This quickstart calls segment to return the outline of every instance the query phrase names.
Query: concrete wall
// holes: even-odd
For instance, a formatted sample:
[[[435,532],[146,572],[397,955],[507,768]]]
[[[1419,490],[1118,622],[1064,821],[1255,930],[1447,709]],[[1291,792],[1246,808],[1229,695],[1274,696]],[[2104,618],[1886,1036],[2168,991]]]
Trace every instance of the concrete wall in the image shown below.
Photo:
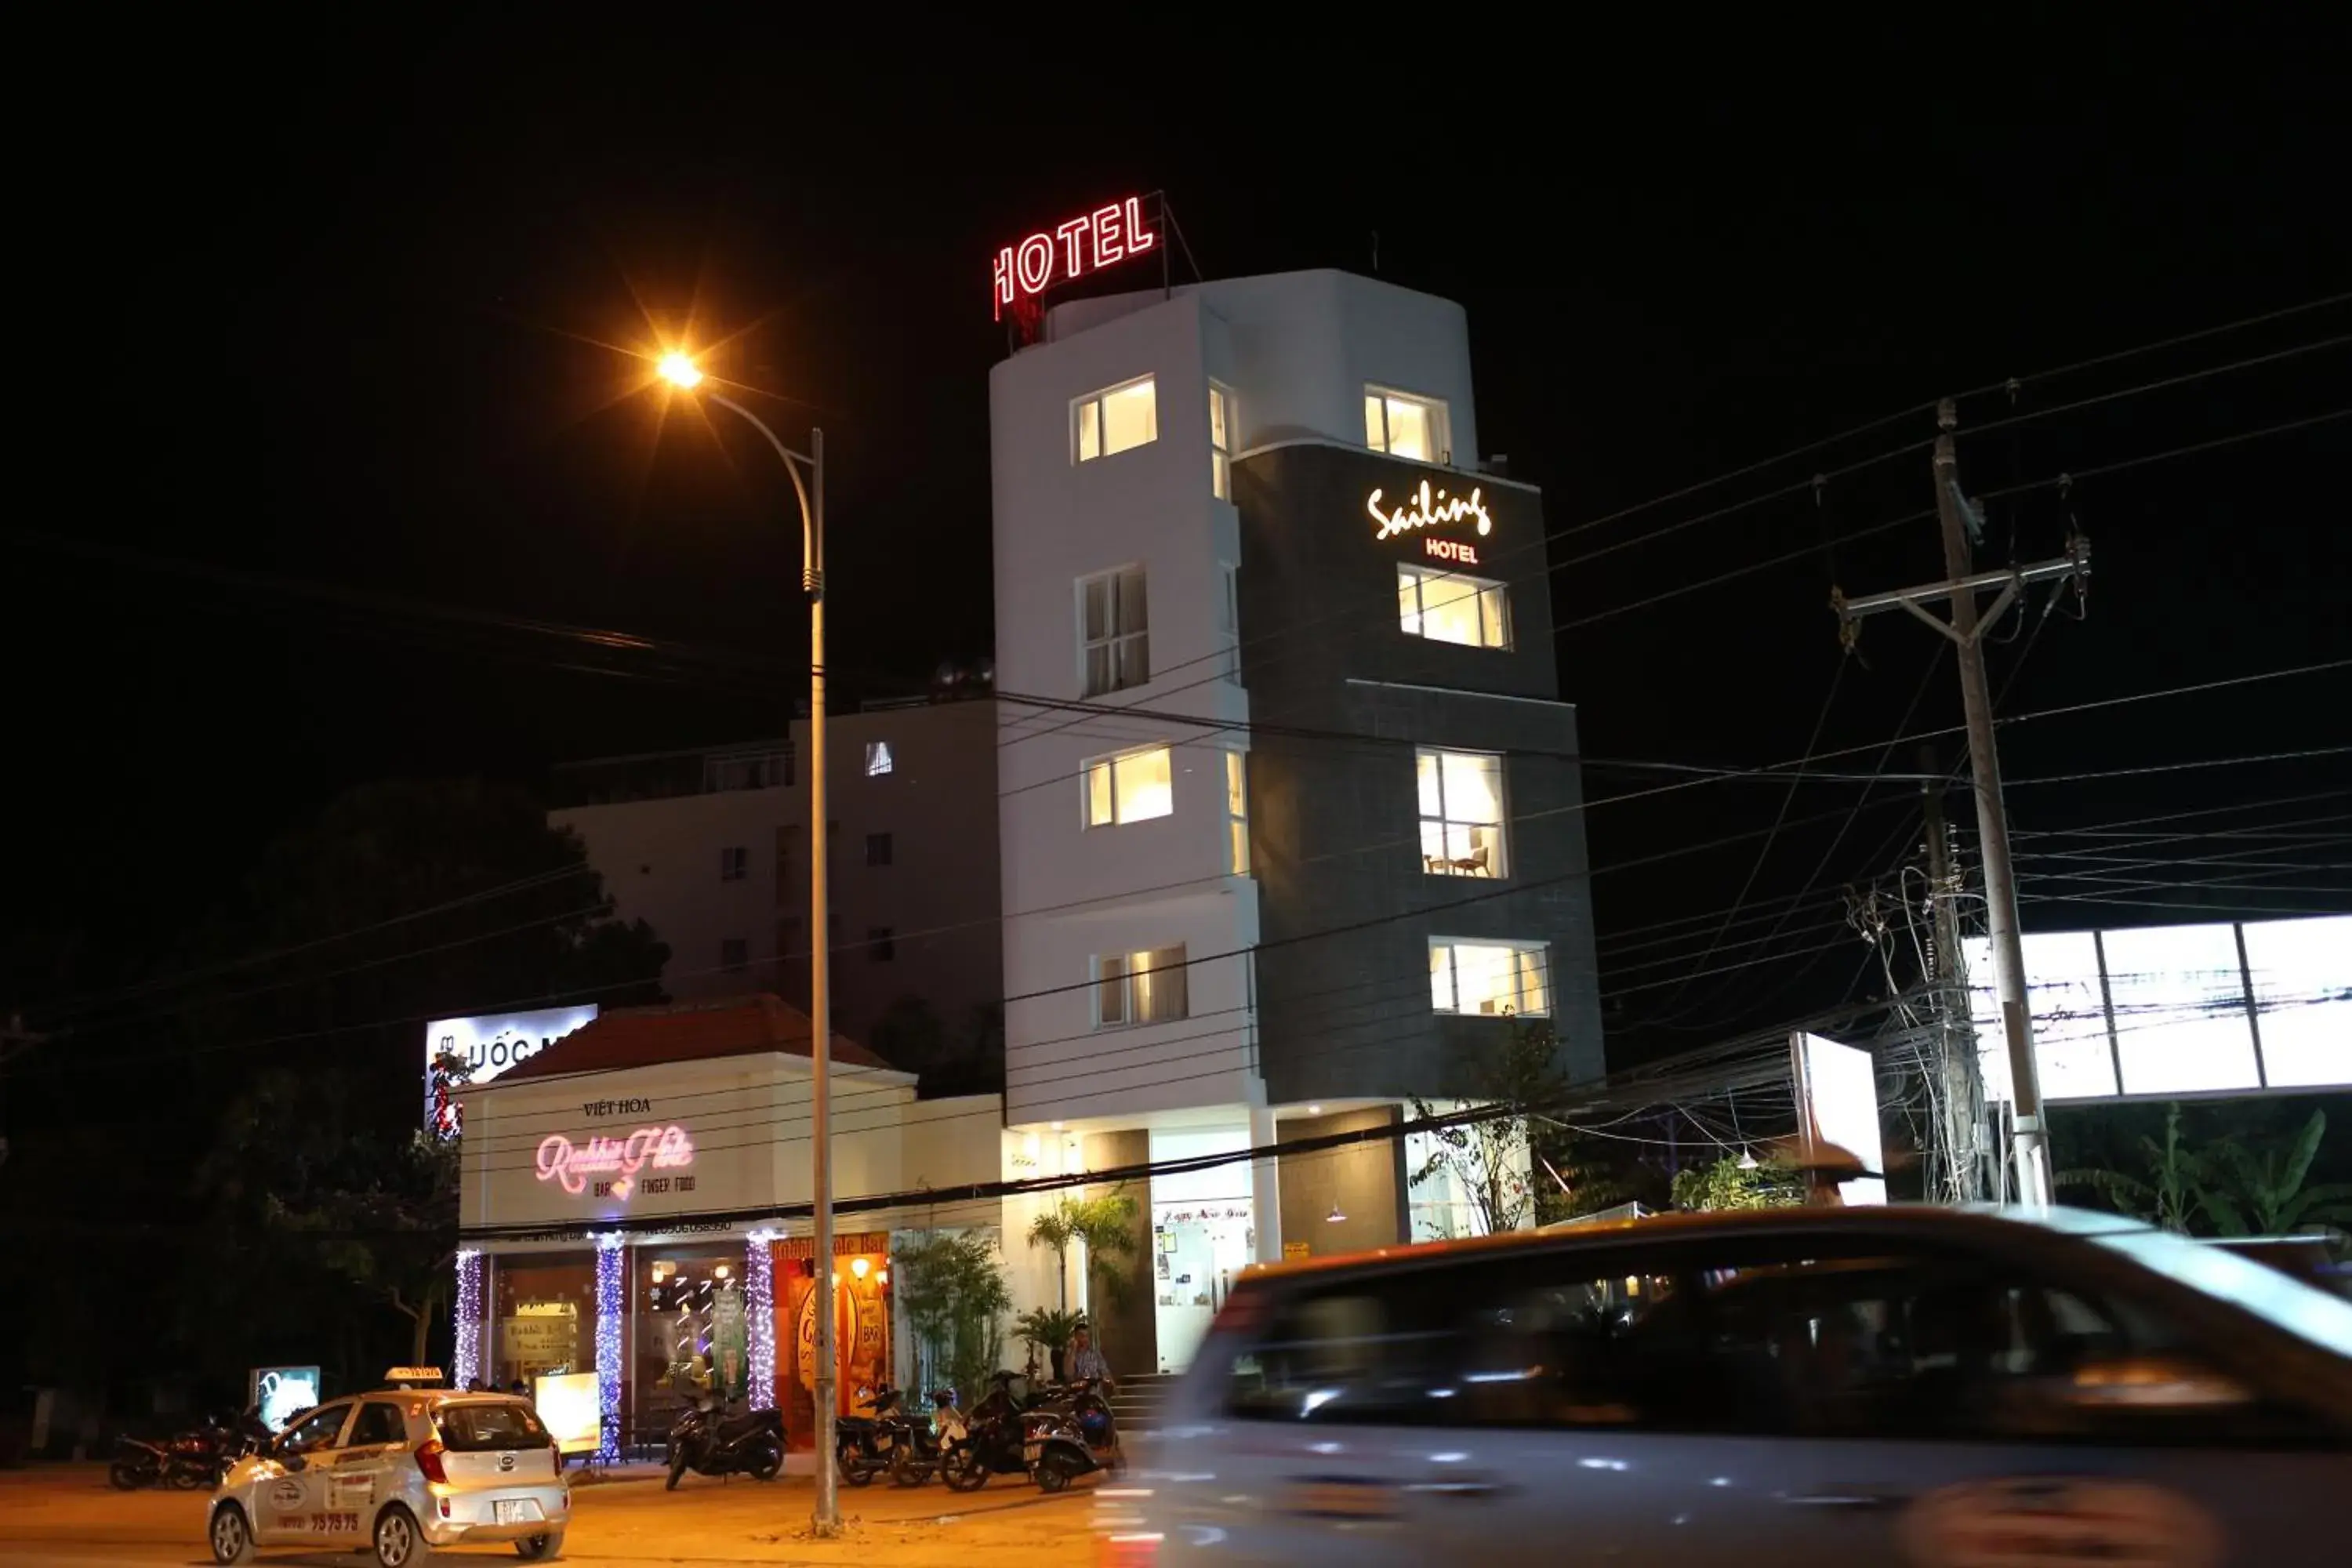
[[[1130,1226],[1134,1250],[1121,1262],[1130,1272],[1132,1282],[1122,1302],[1087,1284],[1087,1313],[1097,1327],[1097,1339],[1115,1375],[1123,1377],[1152,1373],[1158,1367],[1151,1267],[1150,1194],[1140,1182],[1124,1189],[1136,1201],[1136,1215]],[[1083,1144],[1087,1169],[1102,1170],[1143,1163],[1150,1158],[1149,1134],[1139,1130],[1088,1135]],[[1108,1184],[1084,1189],[1087,1196],[1107,1196],[1118,1189]],[[1075,1272],[1084,1249],[1073,1248],[1073,1298],[1078,1294]]]
[[[1097,1031],[1087,983],[1094,956],[1182,943],[1192,958],[1241,952],[1257,937],[1255,885],[1226,874],[1223,750],[1241,742],[1169,720],[1022,710],[1008,700],[999,763],[1009,1116],[1017,1124],[1238,1101],[1252,1092],[1247,960],[1236,956],[1192,965],[1189,1021]],[[1223,563],[1239,562],[1237,513],[1212,494],[1207,383],[1225,355],[1218,327],[1190,300],[1135,310],[1084,335],[1026,351],[994,368],[991,391],[1000,689],[1076,700],[1083,693],[1077,580],[1136,563],[1145,569],[1152,681],[1099,700],[1233,723],[1249,716],[1242,689],[1217,675],[1233,640],[1220,626]],[[1087,827],[1082,765],[1092,757],[1160,742],[1172,747],[1173,815],[1116,826]],[[1149,374],[1156,379],[1158,437],[1149,444],[1083,463],[1073,460],[1072,400]]]
[[[968,1026],[974,1008],[998,1000],[1003,984],[997,838],[971,826],[990,819],[996,793],[997,703],[982,700],[833,716],[828,724],[828,813],[835,825],[830,868],[835,1028],[862,1042],[890,1004],[909,994],[929,1000],[951,1039]],[[671,995],[688,999],[768,988],[804,1009],[809,998],[807,725],[793,724],[794,782],[790,785],[578,806],[550,812],[550,824],[579,832],[623,919],[644,919],[672,949],[663,983]],[[748,874],[739,881],[720,880],[721,848],[730,845],[748,850]],[[721,944],[730,937],[745,942],[750,965],[738,973],[721,968]],[[895,764],[888,774],[866,774],[866,746],[887,742]],[[892,865],[867,866],[867,835],[891,835]],[[887,961],[869,939],[880,927],[895,932]]]
[[[1286,1244],[1306,1243],[1309,1256],[1323,1257],[1392,1245],[1409,1234],[1406,1219],[1407,1173],[1402,1138],[1382,1138],[1326,1151],[1286,1153],[1279,1161],[1283,1237]],[[1395,1107],[1379,1107],[1312,1117],[1286,1117],[1278,1123],[1278,1142],[1285,1144],[1342,1132],[1393,1127],[1402,1114]],[[1336,1204],[1344,1217],[1336,1223],[1328,1218]]]

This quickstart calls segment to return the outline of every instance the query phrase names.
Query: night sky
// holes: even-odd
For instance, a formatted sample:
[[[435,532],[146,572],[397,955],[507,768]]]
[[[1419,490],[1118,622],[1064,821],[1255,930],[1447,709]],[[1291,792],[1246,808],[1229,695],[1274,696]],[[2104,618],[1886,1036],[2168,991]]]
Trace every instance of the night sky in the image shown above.
[[[368,32],[158,34],[90,44],[81,109],[19,193],[42,234],[18,310],[58,358],[28,369],[15,504],[1,551],[13,830],[4,942],[23,994],[39,995],[45,955],[79,941],[78,985],[143,973],[278,830],[352,783],[411,773],[541,779],[551,761],[774,733],[806,659],[788,494],[765,455],[661,412],[635,354],[682,326],[795,437],[818,421],[830,444],[834,664],[850,696],[919,689],[937,663],[991,647],[986,373],[1005,350],[986,292],[993,247],[1100,200],[1161,188],[1209,277],[1324,266],[1371,271],[1468,308],[1484,445],[1542,487],[1559,531],[1907,409],[1851,438],[1553,542],[1560,674],[1595,760],[1748,766],[1886,740],[1920,690],[1935,639],[1900,616],[1874,620],[1844,670],[1827,600],[1941,575],[1933,522],[1848,535],[1931,504],[1924,450],[1769,500],[1756,498],[1929,437],[1934,397],[1959,392],[1967,486],[1996,490],[2352,407],[2346,303],[2004,389],[2002,383],[2352,289],[2344,197],[2346,37],[2237,13],[2203,29],[2142,16],[2108,36],[2044,25],[1738,35],[1710,20],[1649,35],[1421,11],[1410,47],[1299,32],[1272,42],[1234,12],[1214,36],[1056,55],[1053,13],[959,34],[912,13],[886,34],[826,39],[694,7],[448,21],[419,10]],[[2347,419],[1993,501],[1987,565],[2055,554],[2073,516],[2096,550],[2088,616],[1994,650],[2012,714],[2346,657]],[[2003,741],[2013,778],[2200,762],[2352,742],[2352,677],[2336,672],[2017,726]],[[1760,869],[1754,841],[1603,876],[1601,934],[1732,907],[1891,870],[1915,795],[1883,785],[1832,848],[1857,786],[1805,784]],[[2352,811],[2352,757],[2336,756],[2018,788],[2023,830],[2340,791],[2264,820]],[[1813,953],[1835,909],[1790,921],[1786,965],[1622,996],[1618,1023],[1693,1035],[1869,990],[1859,947]],[[1589,837],[1603,867],[1770,825],[1787,792],[1740,781],[1593,811]],[[604,626],[694,644],[691,659],[599,658],[600,674],[520,620]],[[2352,909],[2352,874],[2336,869],[2247,893],[2245,908]],[[2028,926],[2181,914],[2038,900]],[[1958,722],[1946,659],[1906,728]],[[1593,765],[1595,795],[1664,783],[1654,770]],[[1788,563],[1638,608],[1650,596],[1792,552]],[[2272,353],[2272,362],[2127,397],[2143,384]],[[1701,959],[1699,936],[1640,956]],[[1751,501],[1657,541],[1643,533]]]

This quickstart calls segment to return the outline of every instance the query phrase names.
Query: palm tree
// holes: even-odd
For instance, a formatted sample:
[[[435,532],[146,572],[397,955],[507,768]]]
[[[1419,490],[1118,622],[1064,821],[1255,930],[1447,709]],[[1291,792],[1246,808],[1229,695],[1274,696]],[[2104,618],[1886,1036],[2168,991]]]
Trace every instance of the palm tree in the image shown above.
[[[1062,1310],[1067,1311],[1067,1249],[1074,1241],[1085,1243],[1088,1279],[1113,1301],[1124,1302],[1131,1284],[1130,1259],[1138,1248],[1132,1226],[1139,1209],[1138,1201],[1122,1187],[1097,1197],[1066,1198],[1053,1209],[1034,1216],[1028,1234],[1029,1245],[1053,1248],[1060,1268],[1059,1286]]]

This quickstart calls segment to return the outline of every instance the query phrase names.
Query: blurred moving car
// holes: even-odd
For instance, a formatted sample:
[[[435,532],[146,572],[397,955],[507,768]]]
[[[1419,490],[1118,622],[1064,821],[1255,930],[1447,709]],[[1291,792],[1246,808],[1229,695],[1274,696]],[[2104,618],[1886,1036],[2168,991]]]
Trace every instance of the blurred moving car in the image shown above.
[[[430,1369],[397,1368],[383,1391],[329,1402],[294,1417],[274,1441],[233,1465],[211,1500],[206,1535],[216,1563],[245,1563],[257,1546],[370,1552],[381,1568],[409,1568],[435,1548],[482,1542],[511,1543],[518,1555],[532,1563],[561,1556],[570,1501],[554,1442],[527,1400],[509,1394],[466,1394],[415,1385],[441,1381]]]
[[[1873,1206],[1673,1215],[1578,1231],[1507,1236],[1251,1270],[1235,1287],[1198,1359],[1164,1409],[1160,1442],[1099,1514],[1113,1562],[1240,1564],[1333,1562],[1378,1568],[1473,1558],[1484,1568],[1589,1561],[1747,1568],[2100,1562],[2200,1568],[2307,1563],[2339,1530],[2352,1468],[2352,1305],[2252,1259],[2107,1215]]]
[[[2208,1244],[2238,1253],[2284,1272],[2306,1283],[2352,1300],[2352,1266],[2336,1260],[2334,1238],[2325,1235],[2298,1234],[2294,1235],[2209,1239]]]

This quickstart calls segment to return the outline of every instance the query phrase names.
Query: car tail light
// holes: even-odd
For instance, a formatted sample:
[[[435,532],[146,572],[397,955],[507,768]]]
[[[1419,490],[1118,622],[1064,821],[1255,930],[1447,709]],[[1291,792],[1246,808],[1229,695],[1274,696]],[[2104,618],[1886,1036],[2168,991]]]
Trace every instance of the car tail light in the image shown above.
[[[415,1450],[415,1457],[421,1470],[428,1481],[446,1484],[448,1479],[444,1462],[445,1446],[436,1438],[428,1438]]]
[[[1111,1536],[1099,1540],[1097,1559],[1097,1568],[1152,1568],[1159,1559],[1161,1536],[1156,1533]]]

